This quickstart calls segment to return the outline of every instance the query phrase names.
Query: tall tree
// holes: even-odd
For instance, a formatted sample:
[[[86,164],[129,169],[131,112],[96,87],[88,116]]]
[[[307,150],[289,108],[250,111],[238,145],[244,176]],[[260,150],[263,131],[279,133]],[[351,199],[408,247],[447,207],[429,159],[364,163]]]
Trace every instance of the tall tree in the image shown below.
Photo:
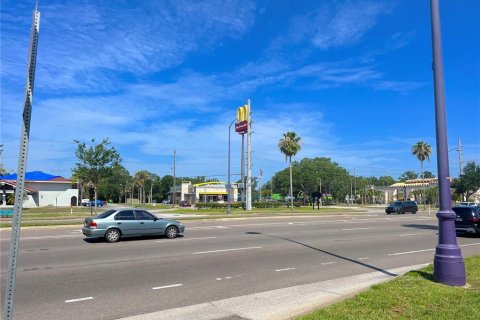
[[[286,161],[289,160],[290,176],[290,193],[291,207],[291,211],[293,211],[293,185],[292,168],[292,164],[291,160],[293,155],[294,157],[301,148],[300,144],[301,142],[301,137],[297,136],[296,132],[288,132],[283,134],[283,138],[281,138],[278,145],[280,150],[285,156]]]
[[[145,204],[145,185],[150,179],[150,174],[149,172],[145,170],[141,170],[136,173],[134,177],[134,184],[138,187],[139,197],[140,203]]]
[[[104,198],[110,201],[115,202],[122,203],[122,199],[126,194],[126,189],[131,179],[130,175],[127,169],[120,164],[117,164],[112,167],[112,171],[110,176],[104,179],[99,182],[98,190],[98,194],[100,198]]]
[[[424,171],[423,162],[430,159],[430,155],[432,152],[431,146],[427,143],[423,141],[419,141],[413,146],[412,147],[411,152],[413,156],[414,154],[421,163],[421,178],[424,179]],[[425,200],[425,192],[423,192],[423,196],[424,208],[426,203]]]
[[[480,190],[480,165],[478,165],[473,161],[471,161],[466,164],[462,171],[462,173],[454,185],[455,189],[455,193],[462,196],[465,196],[465,198],[468,202],[470,196],[471,196]]]
[[[94,189],[95,205],[95,211],[96,213],[97,187],[100,180],[109,176],[112,174],[113,167],[122,161],[120,156],[114,147],[110,147],[110,142],[108,138],[104,138],[100,144],[95,144],[95,139],[91,140],[92,145],[88,146],[83,142],[75,140],[77,147],[75,153],[77,159],[77,163],[73,170],[73,174],[84,182],[91,184]]]
[[[400,176],[399,176],[398,180],[401,181],[411,180],[416,179],[418,178],[418,174],[413,171],[406,171]]]
[[[412,147],[411,152],[413,156],[414,154],[421,163],[421,177],[423,180],[424,176],[423,163],[426,159],[427,160],[429,161],[432,151],[431,147],[428,143],[422,141],[418,142]]]

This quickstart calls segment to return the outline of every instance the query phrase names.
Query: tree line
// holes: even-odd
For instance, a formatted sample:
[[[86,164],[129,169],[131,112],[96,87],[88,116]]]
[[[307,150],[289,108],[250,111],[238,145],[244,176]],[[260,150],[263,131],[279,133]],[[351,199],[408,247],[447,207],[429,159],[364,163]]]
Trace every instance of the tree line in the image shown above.
[[[420,175],[412,171],[405,171],[397,180],[390,176],[366,177],[352,175],[349,171],[327,157],[305,158],[298,161],[292,161],[292,157],[296,155],[301,149],[301,138],[293,132],[286,132],[279,141],[279,149],[289,164],[287,168],[276,173],[258,190],[257,179],[252,177],[253,189],[252,195],[254,199],[264,199],[271,198],[273,194],[280,194],[284,197],[292,196],[288,198],[293,209],[293,199],[307,201],[312,193],[318,191],[324,194],[330,194],[334,202],[343,202],[347,196],[356,195],[355,201],[359,203],[370,203],[383,197],[382,192],[377,190],[379,186],[386,187],[396,182],[419,178],[434,178],[433,174],[428,171],[423,171],[423,161],[429,161],[431,146],[421,141],[412,147],[412,152],[421,162],[421,171]],[[93,138],[89,147],[84,142],[74,141],[77,145],[75,153],[78,161],[72,171],[72,181],[78,184],[87,199],[89,190],[93,190],[95,199],[103,199],[119,203],[130,203],[135,199],[142,204],[162,201],[168,198],[168,194],[173,184],[173,176],[167,175],[162,177],[146,170],[141,170],[132,175],[121,164],[122,159],[117,151],[111,144],[109,139],[103,139],[98,145]],[[468,162],[464,168],[460,177],[451,183],[454,190],[453,198],[469,197],[480,188],[480,166],[474,162]],[[177,181],[190,181],[195,184],[206,181],[204,175],[195,177],[177,177]],[[438,191],[430,190],[424,197],[433,199],[438,198]]]

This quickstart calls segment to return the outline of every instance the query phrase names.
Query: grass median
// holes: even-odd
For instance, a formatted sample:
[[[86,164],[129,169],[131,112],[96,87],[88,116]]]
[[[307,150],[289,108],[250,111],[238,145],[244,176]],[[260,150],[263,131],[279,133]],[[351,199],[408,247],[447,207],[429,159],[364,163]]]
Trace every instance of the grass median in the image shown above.
[[[289,208],[255,208],[251,211],[246,211],[242,209],[232,209],[231,214],[226,216],[225,209],[211,209],[193,210],[190,208],[171,208],[171,206],[140,206],[138,205],[134,207],[141,207],[160,215],[164,213],[179,215],[173,218],[183,220],[208,219],[233,218],[259,216],[285,216],[301,214],[302,215],[317,215],[347,213],[358,213],[366,211],[364,210],[352,209],[347,207],[343,208],[333,207],[324,207],[313,210],[309,207],[295,208],[295,212],[291,212]],[[91,208],[77,207],[72,208],[68,207],[59,208],[47,207],[45,208],[24,208],[22,211],[22,226],[44,226],[67,225],[75,225],[82,224],[84,219],[91,216]],[[0,224],[0,228],[4,228],[11,227],[11,218],[1,218]],[[108,209],[108,207],[99,207],[96,212],[98,214]],[[184,218],[180,215],[189,215]],[[94,209],[92,212],[95,215]]]
[[[373,286],[367,290],[343,301],[316,311],[310,314],[297,318],[297,320],[342,319],[369,319],[433,319],[437,320],[466,319],[480,319],[480,255],[465,258],[465,263],[467,274],[467,285],[463,287],[453,287],[433,282],[433,264],[420,270],[409,272],[402,276],[389,282]]]

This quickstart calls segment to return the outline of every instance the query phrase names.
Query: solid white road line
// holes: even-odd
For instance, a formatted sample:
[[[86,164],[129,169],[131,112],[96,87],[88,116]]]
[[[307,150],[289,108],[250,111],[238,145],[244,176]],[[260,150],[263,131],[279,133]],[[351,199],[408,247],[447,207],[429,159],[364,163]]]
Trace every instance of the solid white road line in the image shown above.
[[[388,254],[388,256],[394,256],[407,254],[423,252],[433,251],[436,249],[427,249],[423,250],[420,250],[404,252]]]
[[[69,303],[82,301],[91,300],[94,298],[92,297],[86,297],[82,298],[68,300],[65,300],[65,303]]]
[[[469,246],[480,245],[480,243],[471,243],[473,244],[468,244],[460,245],[460,247],[465,247]]]
[[[181,241],[194,240],[213,239],[215,239],[218,237],[202,237],[200,238],[181,238],[177,239],[177,241]],[[168,243],[163,240],[158,240],[156,241],[154,242],[164,243]]]
[[[370,258],[371,257],[360,257],[362,258],[358,258],[358,260],[366,260]]]
[[[274,270],[277,272],[287,271],[291,270],[295,270],[297,268],[283,268],[285,269],[280,269]]]
[[[157,287],[153,287],[152,289],[154,290],[163,289],[176,287],[183,286],[183,284],[172,284],[174,285],[169,285]]]
[[[195,252],[191,254],[197,254],[214,253],[220,252],[237,251],[243,250],[256,249],[260,249],[264,247],[246,247],[244,248],[235,248],[231,249],[215,250],[209,251]]]
[[[47,236],[36,236],[24,237],[20,237],[20,240],[34,240],[47,239],[51,239],[70,238],[74,238],[79,236],[79,234],[70,234],[68,235]]]
[[[321,265],[328,265],[335,264],[338,262],[328,262],[324,263],[321,263]]]
[[[346,231],[359,230],[374,229],[374,227],[367,227],[365,228],[355,228],[345,229],[341,229],[342,231]]]
[[[388,256],[394,256],[408,254],[422,252],[434,251],[436,249],[434,248],[430,249],[419,250],[413,251],[403,252],[388,254]],[[480,245],[480,243],[473,243],[469,244],[459,245],[459,247],[465,247],[469,246]]]
[[[410,234],[405,234],[397,235],[400,237],[407,236],[411,236],[421,234],[419,233],[414,233]]]

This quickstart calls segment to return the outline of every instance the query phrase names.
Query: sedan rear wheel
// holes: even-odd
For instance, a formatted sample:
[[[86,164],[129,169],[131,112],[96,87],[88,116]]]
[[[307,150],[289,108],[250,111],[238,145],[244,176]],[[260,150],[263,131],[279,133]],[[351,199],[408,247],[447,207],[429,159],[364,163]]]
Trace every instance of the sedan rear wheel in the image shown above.
[[[121,236],[120,231],[117,229],[110,229],[106,232],[105,236],[105,240],[110,243],[118,242],[120,240]]]
[[[166,230],[165,235],[167,238],[172,239],[177,237],[178,233],[178,231],[176,227],[174,226],[169,226]]]

